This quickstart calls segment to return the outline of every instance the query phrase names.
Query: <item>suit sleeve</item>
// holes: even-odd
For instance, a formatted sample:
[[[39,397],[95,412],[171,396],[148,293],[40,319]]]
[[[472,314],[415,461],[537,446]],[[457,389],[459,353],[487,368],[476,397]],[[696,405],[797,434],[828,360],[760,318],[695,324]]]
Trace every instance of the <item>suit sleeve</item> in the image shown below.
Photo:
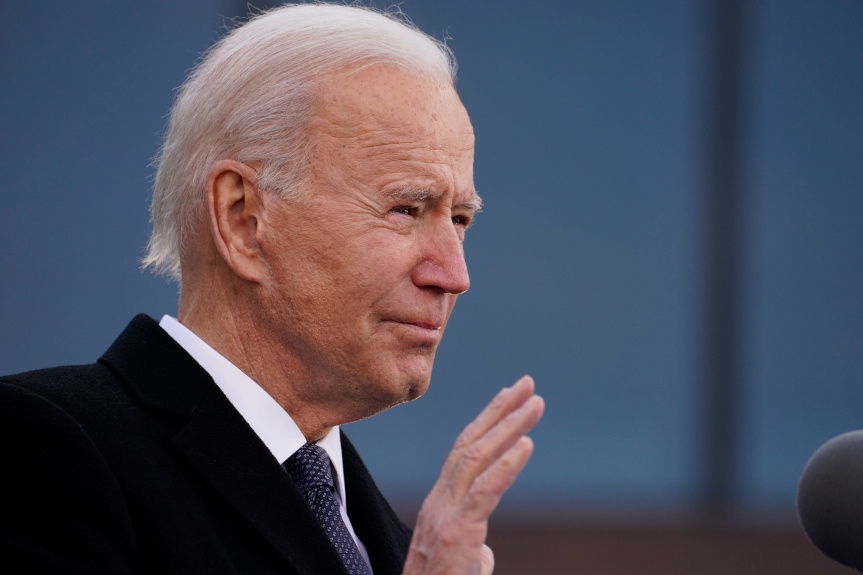
[[[134,532],[119,484],[99,450],[79,423],[64,410],[36,393],[10,383],[0,382],[0,520],[0,568],[6,573],[75,574],[139,574]]]

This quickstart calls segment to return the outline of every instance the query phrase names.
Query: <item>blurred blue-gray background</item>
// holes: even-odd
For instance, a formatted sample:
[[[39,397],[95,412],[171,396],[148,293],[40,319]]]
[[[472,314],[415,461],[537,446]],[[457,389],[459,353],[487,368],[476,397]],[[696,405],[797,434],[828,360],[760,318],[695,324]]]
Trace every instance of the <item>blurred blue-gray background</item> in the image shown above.
[[[424,398],[347,428],[385,492],[412,501],[427,492],[454,437],[496,391],[524,373],[533,374],[548,405],[546,417],[535,432],[536,454],[507,501],[512,505],[536,502],[559,508],[637,506],[684,507],[698,502],[703,491],[705,290],[705,157],[708,116],[708,19],[705,3],[685,0],[486,2],[406,0],[401,7],[424,31],[448,41],[459,61],[459,90],[477,133],[476,184],[487,204],[466,244],[474,287],[459,302],[438,356],[431,389]],[[95,360],[135,313],[176,313],[176,287],[137,268],[148,234],[150,168],[176,85],[238,10],[230,0],[151,1],[147,2],[0,2],[0,373]],[[791,511],[798,476],[811,452],[833,435],[863,426],[863,7],[859,0],[752,0],[746,21],[741,122],[739,368],[732,501],[741,508]]]

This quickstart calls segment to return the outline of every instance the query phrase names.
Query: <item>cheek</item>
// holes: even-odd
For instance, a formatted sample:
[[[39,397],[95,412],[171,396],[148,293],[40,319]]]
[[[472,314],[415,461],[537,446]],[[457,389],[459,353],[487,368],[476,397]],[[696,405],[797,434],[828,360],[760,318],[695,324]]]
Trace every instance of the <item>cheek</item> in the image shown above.
[[[416,250],[412,237],[395,233],[390,230],[382,229],[358,237],[344,246],[343,271],[355,284],[378,294],[396,288],[405,278],[409,277],[415,264]]]
[[[404,284],[409,283],[411,272],[418,258],[415,238],[410,234],[400,234],[369,218],[349,217],[342,211],[342,217],[334,217],[325,222],[318,222],[312,217],[322,212],[321,208],[277,222],[276,230],[288,230],[273,243],[271,252],[278,255],[273,263],[271,291],[278,291],[296,315],[307,316],[314,314],[318,322],[325,322],[324,317],[349,324],[366,317],[368,312],[383,303],[390,303],[392,292],[398,292],[403,297]]]

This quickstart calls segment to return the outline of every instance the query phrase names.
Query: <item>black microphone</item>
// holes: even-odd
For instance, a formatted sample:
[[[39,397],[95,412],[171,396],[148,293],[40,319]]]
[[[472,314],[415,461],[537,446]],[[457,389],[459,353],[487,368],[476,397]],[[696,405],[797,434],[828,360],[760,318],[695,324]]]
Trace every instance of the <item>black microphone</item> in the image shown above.
[[[846,432],[830,440],[817,450],[807,464],[801,476],[797,493],[797,504],[798,514],[804,530],[811,541],[819,550],[832,559],[859,571],[863,571],[863,430]]]

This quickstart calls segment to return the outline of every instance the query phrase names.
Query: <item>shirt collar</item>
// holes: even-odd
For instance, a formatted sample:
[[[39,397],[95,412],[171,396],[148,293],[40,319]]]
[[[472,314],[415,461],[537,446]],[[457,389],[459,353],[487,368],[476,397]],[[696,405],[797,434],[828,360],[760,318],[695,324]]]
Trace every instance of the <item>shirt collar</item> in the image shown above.
[[[164,314],[159,325],[201,365],[269,450],[281,465],[306,442],[305,437],[288,413],[257,383],[176,319]],[[337,476],[337,487],[342,503],[346,506],[342,454],[339,427],[335,425],[317,444],[326,451],[335,469]]]

